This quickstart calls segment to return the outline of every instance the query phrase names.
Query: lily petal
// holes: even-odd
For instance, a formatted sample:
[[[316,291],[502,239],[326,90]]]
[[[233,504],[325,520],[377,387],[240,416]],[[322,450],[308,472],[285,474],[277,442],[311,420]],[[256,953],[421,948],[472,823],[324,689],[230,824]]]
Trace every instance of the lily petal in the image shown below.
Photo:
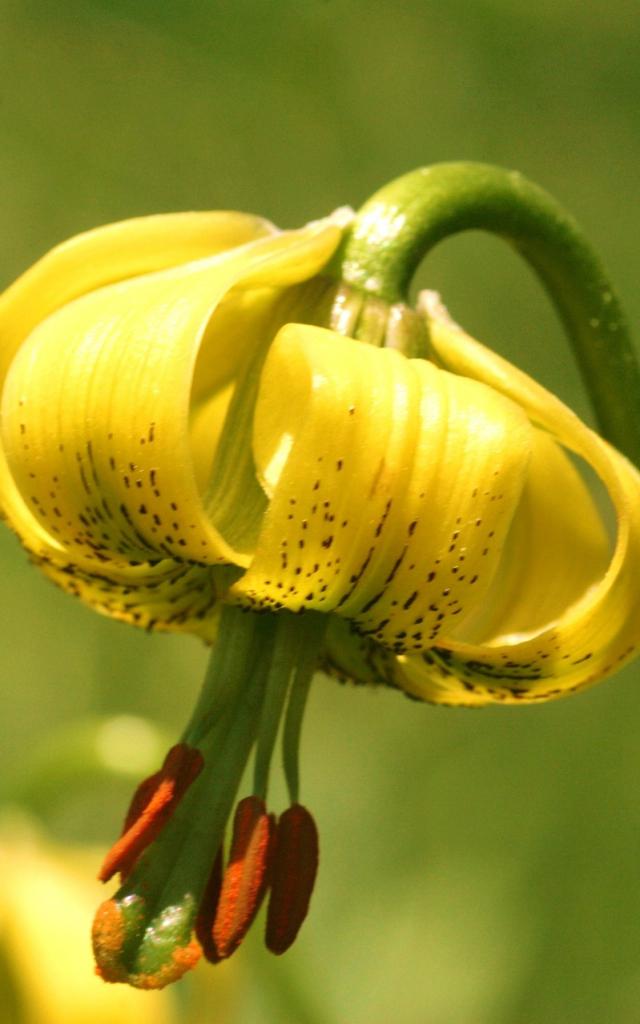
[[[460,640],[479,642],[500,635],[535,633],[553,621],[603,575],[609,560],[611,543],[601,515],[582,475],[561,446],[549,435],[539,429],[532,432],[532,453],[523,493],[505,544],[499,568],[479,614],[460,631]]]
[[[111,224],[77,235],[55,247],[31,267],[0,296],[0,321],[4,330],[0,364],[3,377],[17,347],[35,326],[55,310],[80,296],[108,284],[204,258],[276,233],[277,229],[266,220],[249,214],[223,211],[162,214],[137,218]]]
[[[358,631],[394,651],[422,650],[474,612],[488,589],[525,480],[533,430],[519,407],[486,386],[449,374],[422,360],[408,360],[393,350],[379,349],[306,325],[288,325],[277,335],[265,364],[255,415],[254,447],[258,471],[271,498],[250,569],[232,588],[231,596],[251,606],[332,611],[352,620]]]
[[[589,503],[577,500],[575,487],[564,472],[561,487],[567,486],[574,522],[579,524],[571,541],[572,559],[594,558],[595,576],[590,582],[587,572],[583,591],[577,590],[565,608],[547,608],[556,613],[554,619],[541,625],[535,604],[541,588],[537,572],[532,576],[531,591],[524,572],[521,577],[522,590],[516,610],[518,631],[506,637],[498,623],[493,623],[494,635],[485,637],[483,643],[445,642],[419,658],[398,658],[393,681],[418,697],[448,703],[481,704],[497,701],[518,702],[549,699],[581,688],[610,674],[633,656],[640,644],[640,606],[638,590],[640,567],[640,474],[630,462],[586,427],[566,406],[523,373],[475,341],[444,316],[434,316],[430,308],[429,333],[434,355],[440,363],[453,371],[484,382],[519,403],[538,427],[584,460],[601,479],[615,513],[617,524],[615,543],[607,562],[603,566],[602,545],[589,521],[592,516]],[[555,586],[554,546],[546,547],[544,519],[550,509],[556,517],[561,474],[556,470],[550,472],[551,491],[539,486],[531,514],[537,523],[528,560],[548,569],[550,586]],[[567,562],[566,557],[557,568],[561,574]],[[515,624],[506,620],[508,630]],[[580,576],[574,573],[573,586]],[[527,629],[527,609],[531,616]]]
[[[215,525],[216,497],[226,495],[219,473],[202,489],[217,439],[213,436],[205,458],[201,441],[192,446],[189,424],[203,407],[211,405],[233,376],[273,334],[262,329],[273,321],[275,308],[285,316],[283,299],[296,283],[313,276],[328,260],[341,237],[340,224],[330,217],[298,231],[272,234],[219,254],[96,289],[59,308],[33,329],[12,359],[2,395],[2,448],[8,464],[0,475],[0,500],[8,519],[36,560],[44,562],[53,576],[73,590],[79,585],[85,598],[99,607],[109,581],[150,589],[175,578],[174,566],[190,562],[206,566],[247,561],[249,554],[236,548]],[[235,431],[235,462],[241,469],[237,485],[262,495],[253,474],[249,438]],[[245,349],[227,343],[225,328],[243,307]],[[203,347],[221,355],[220,359],[198,359]],[[174,597],[170,589],[160,594],[160,604]],[[211,583],[202,579],[202,591],[211,590]],[[238,513],[254,507],[248,499]],[[219,325],[213,316],[222,309]],[[92,578],[97,592],[91,599]]]

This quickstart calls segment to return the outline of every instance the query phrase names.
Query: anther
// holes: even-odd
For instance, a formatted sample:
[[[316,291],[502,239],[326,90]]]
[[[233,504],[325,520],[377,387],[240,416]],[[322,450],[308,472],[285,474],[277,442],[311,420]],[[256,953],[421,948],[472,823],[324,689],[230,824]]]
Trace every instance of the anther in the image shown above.
[[[136,789],[131,800],[122,829],[121,836],[127,832],[140,816],[153,796],[156,789],[162,777],[162,770],[159,770],[141,782]]]
[[[222,888],[223,874],[223,850],[222,845],[218,850],[201,902],[195,925],[195,934],[202,948],[203,954],[208,961],[215,964],[221,960],[213,940],[213,926],[219,903]]]
[[[125,878],[129,874],[141,853],[155,840],[190,786],[203,768],[204,762],[201,752],[184,744],[176,744],[168,753],[161,769],[138,786],[126,816],[123,834],[107,854],[98,876],[100,880],[106,882],[119,870]]]
[[[275,954],[283,954],[294,941],[307,914],[318,866],[318,835],[315,823],[309,811],[297,802],[287,809],[278,820],[271,873],[271,888],[267,916],[265,941],[268,949]]]
[[[228,866],[225,872],[212,931],[213,942],[218,958],[222,959],[230,956],[238,946],[244,937],[259,909],[269,883],[271,854],[275,822],[273,816],[267,814],[263,800],[251,795],[240,802],[236,809]]]

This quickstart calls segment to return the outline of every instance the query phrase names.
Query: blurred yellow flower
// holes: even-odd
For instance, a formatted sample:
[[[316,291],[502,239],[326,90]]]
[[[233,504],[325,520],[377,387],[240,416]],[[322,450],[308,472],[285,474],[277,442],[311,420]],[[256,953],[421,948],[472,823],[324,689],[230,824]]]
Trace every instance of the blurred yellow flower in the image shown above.
[[[19,812],[5,810],[0,825],[0,954],[3,964],[3,982],[0,988],[0,1018],[8,1024],[81,1024],[137,1024],[150,1018],[154,1024],[222,1024],[231,1019],[240,989],[237,967],[216,972],[215,979],[205,973],[190,980],[189,991],[177,1000],[171,990],[144,994],[127,987],[105,986],[95,971],[88,934],[99,889],[95,876],[96,849],[86,846],[62,845],[45,836],[31,819]]]
[[[95,974],[88,934],[97,894],[97,884],[94,879],[95,850],[60,847],[43,838],[32,825],[8,820],[3,823],[0,841],[0,953],[5,963],[9,986],[2,989],[1,1018],[8,1023],[15,1019],[24,1024],[136,1024],[143,1019],[153,1019],[154,1024],[177,1024],[180,1019],[176,1002],[168,992],[145,995],[128,988],[105,986]]]

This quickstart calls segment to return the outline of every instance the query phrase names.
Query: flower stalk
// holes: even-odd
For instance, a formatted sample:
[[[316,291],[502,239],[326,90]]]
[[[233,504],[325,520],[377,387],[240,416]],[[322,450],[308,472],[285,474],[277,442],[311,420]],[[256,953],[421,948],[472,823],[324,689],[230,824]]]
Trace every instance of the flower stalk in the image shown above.
[[[458,233],[473,229],[488,232],[505,240],[529,264],[547,292],[565,328],[604,437],[640,465],[640,365],[616,291],[607,272],[574,219],[549,194],[517,172],[477,163],[455,162],[427,167],[408,173],[382,188],[363,205],[330,264],[336,276],[358,290],[391,304],[408,302],[409,288],[416,269],[438,243]]]

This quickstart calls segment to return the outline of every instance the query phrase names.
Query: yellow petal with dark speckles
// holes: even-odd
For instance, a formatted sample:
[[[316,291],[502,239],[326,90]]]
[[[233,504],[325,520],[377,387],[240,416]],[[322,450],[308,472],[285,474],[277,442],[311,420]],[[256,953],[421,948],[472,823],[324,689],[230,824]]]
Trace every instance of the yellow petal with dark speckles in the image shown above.
[[[251,606],[332,611],[352,620],[358,632],[393,650],[424,650],[474,612],[486,594],[526,478],[532,428],[517,405],[483,385],[451,375],[422,360],[408,360],[393,350],[380,350],[318,328],[288,324],[273,343],[265,367],[256,410],[254,444],[258,469],[271,500],[250,568],[231,590],[236,599]]]
[[[583,488],[579,491],[565,460],[546,460],[546,487],[536,482],[525,512],[536,525],[529,535],[528,561],[539,560],[530,588],[523,573],[513,621],[511,615],[492,623],[492,633],[473,643],[454,638],[421,657],[399,657],[392,673],[393,681],[417,696],[438,702],[478,705],[500,701],[512,703],[547,699],[568,693],[606,677],[632,657],[640,645],[640,474],[626,459],[586,427],[567,407],[527,376],[472,339],[444,317],[430,317],[429,326],[434,358],[454,372],[478,379],[518,402],[548,439],[552,437],[577,454],[601,479],[616,516],[616,534],[606,558],[602,525],[596,522],[591,501]],[[545,571],[549,590],[566,588],[564,574],[570,561],[573,584],[564,607],[550,604],[544,622],[539,621],[540,573]],[[555,515],[556,542],[545,544],[545,521]],[[564,557],[559,557],[557,539],[564,532],[568,544]],[[565,501],[565,522],[562,526],[560,506]],[[571,536],[569,515],[576,526]],[[581,571],[575,567],[582,560],[586,563]]]
[[[32,328],[13,355],[2,393],[2,453],[6,462],[0,474],[0,499],[5,515],[33,556],[53,578],[103,611],[147,625],[161,622],[167,602],[176,603],[176,568],[195,563],[203,567],[246,562],[251,554],[226,538],[216,524],[217,504],[224,504],[225,486],[216,480],[215,448],[233,383],[286,318],[289,298],[294,307],[298,286],[321,270],[341,237],[341,227],[330,218],[298,231],[275,233],[255,218],[218,214],[231,241],[233,224],[240,244],[218,253],[214,232],[211,255],[201,259],[202,232],[189,242],[199,258],[152,273],[151,247],[147,221],[140,222],[140,257],[108,261],[114,242],[123,232],[136,240],[139,222],[104,230],[101,237],[77,243],[81,252],[108,241],[101,279],[135,275],[106,285],[95,272],[90,282],[81,269],[54,294],[64,302]],[[227,458],[236,457],[236,488],[263,496],[252,470],[249,430],[226,442]],[[0,311],[0,328],[17,329],[27,304],[29,274],[37,286],[44,273],[35,268],[11,289]],[[210,579],[194,580],[189,580],[193,595],[169,611],[172,623],[202,615],[203,595],[216,591]],[[57,272],[69,271],[69,245],[44,261],[53,291]],[[180,258],[181,241],[176,237],[156,263]],[[263,511],[248,500],[240,503],[237,522]],[[135,588],[145,608],[135,608]],[[83,286],[87,291],[73,299],[74,290]],[[213,430],[205,441],[203,423]]]

